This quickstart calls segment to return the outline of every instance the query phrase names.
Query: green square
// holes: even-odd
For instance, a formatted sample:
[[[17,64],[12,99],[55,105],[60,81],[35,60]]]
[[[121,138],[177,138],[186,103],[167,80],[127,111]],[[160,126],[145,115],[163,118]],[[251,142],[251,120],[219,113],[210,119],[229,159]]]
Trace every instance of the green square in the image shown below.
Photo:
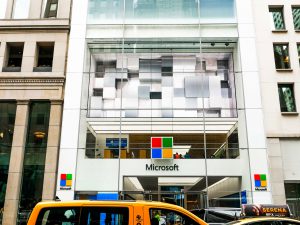
[[[163,137],[163,148],[172,148],[173,146],[173,138],[171,137]]]
[[[66,176],[66,180],[72,180],[72,174],[67,174]]]
[[[266,181],[266,174],[260,174],[260,180],[262,181]]]

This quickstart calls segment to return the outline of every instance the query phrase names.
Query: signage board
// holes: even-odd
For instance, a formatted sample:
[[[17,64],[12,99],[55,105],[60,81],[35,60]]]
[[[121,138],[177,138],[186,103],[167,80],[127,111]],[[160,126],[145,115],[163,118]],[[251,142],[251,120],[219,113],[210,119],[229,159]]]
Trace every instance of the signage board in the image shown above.
[[[266,216],[285,217],[289,217],[291,216],[290,211],[288,205],[282,205],[262,204],[245,204],[243,205],[242,206],[242,214],[247,217],[260,216]]]
[[[154,159],[173,159],[173,137],[151,137],[151,158]]]

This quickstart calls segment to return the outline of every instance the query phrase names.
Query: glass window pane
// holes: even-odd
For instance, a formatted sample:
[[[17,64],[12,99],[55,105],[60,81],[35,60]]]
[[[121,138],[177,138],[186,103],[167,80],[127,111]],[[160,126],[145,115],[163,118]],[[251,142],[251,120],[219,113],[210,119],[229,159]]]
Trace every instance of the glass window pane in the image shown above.
[[[30,2],[29,0],[16,0],[14,4],[15,4],[14,7],[13,18],[16,19],[23,19],[28,18]]]
[[[110,208],[104,207],[88,207],[90,208],[85,207],[83,210],[81,218],[81,224],[108,224],[117,225],[128,224],[129,220],[129,209],[125,207],[108,207]]]
[[[233,18],[235,17],[234,2],[233,0],[221,0],[223,1],[217,0],[200,0],[200,17],[203,18]]]
[[[296,30],[300,30],[300,7],[293,7],[292,10],[294,25],[294,29]]]
[[[290,61],[289,56],[288,45],[286,44],[274,44],[274,55],[276,67],[276,69],[290,69]]]
[[[281,112],[296,112],[295,98],[294,97],[293,84],[279,84],[278,86],[279,98],[280,102]]]
[[[5,14],[7,5],[7,0],[0,0],[0,19],[4,19],[5,18]]]
[[[80,208],[78,207],[68,208],[70,207],[63,207],[59,208],[44,208],[39,214],[36,225],[49,224],[70,224],[75,225],[79,224],[79,222]]]
[[[285,28],[283,12],[283,8],[276,8],[270,7],[269,9],[271,24],[273,30],[284,30]]]

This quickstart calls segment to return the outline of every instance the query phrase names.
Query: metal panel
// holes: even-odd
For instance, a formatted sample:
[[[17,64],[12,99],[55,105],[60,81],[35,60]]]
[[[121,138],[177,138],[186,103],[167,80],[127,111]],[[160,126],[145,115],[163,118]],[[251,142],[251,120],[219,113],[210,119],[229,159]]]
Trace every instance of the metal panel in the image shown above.
[[[172,87],[173,85],[173,77],[162,77],[162,87]]]
[[[184,88],[174,88],[174,97],[184,97],[185,95],[185,93]]]
[[[103,106],[102,101],[102,97],[95,96],[91,96],[90,101],[90,109],[102,109]]]
[[[103,90],[103,99],[114,99],[116,96],[116,91],[115,87],[104,87]]]
[[[139,86],[138,89],[138,98],[141,99],[150,99],[150,86]]]
[[[115,87],[116,81],[115,77],[106,77],[108,76],[104,77],[104,87]]]
[[[201,97],[208,98],[209,96],[209,80],[207,76],[198,76],[196,77],[192,76],[188,76],[190,77],[185,77],[185,97]]]

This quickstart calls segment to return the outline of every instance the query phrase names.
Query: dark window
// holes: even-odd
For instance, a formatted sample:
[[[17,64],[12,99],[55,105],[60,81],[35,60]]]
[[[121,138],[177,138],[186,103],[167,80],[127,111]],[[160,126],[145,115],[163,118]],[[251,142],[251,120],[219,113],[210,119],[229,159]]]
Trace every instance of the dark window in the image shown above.
[[[162,76],[172,76],[173,74],[173,57],[171,56],[164,56],[166,57],[162,57],[162,69],[161,67],[162,72]]]
[[[23,53],[24,43],[7,43],[7,50],[6,57],[7,61],[5,67],[3,67],[3,72],[19,72],[21,71],[22,59]]]
[[[129,224],[129,209],[125,207],[85,207],[82,209],[81,224],[89,224],[94,225],[98,224],[115,225],[125,225]]]
[[[177,224],[194,225],[198,224],[198,223],[185,215],[182,214],[176,211],[165,209],[155,208],[153,208],[149,210],[151,225],[168,224]]]
[[[281,112],[296,112],[296,108],[294,95],[293,84],[278,84],[278,88],[280,104]]]
[[[296,30],[300,30],[300,8],[299,6],[297,7],[292,7],[293,20],[294,24],[294,29]]]
[[[62,224],[75,225],[79,224],[80,208],[78,207],[59,207],[55,208],[43,208],[39,214],[36,224],[36,225],[53,224],[51,225],[58,224]]]
[[[272,21],[272,29],[275,30],[283,30],[285,29],[284,16],[283,11],[283,7],[269,7],[269,11]]]
[[[103,89],[101,88],[94,88],[93,91],[93,96],[103,96]]]
[[[289,49],[288,44],[274,44],[273,46],[276,69],[290,69]]]
[[[21,215],[26,213],[26,211],[31,210],[37,202],[41,201],[42,195],[43,184],[45,165],[45,160],[46,154],[48,133],[50,110],[50,102],[30,102],[29,120],[27,128],[27,137],[25,146],[25,150],[23,166],[23,172],[21,189],[20,196],[20,203],[19,214]]]
[[[150,99],[162,99],[162,93],[160,92],[150,92]]]
[[[47,4],[46,5],[44,17],[47,18],[55,18],[57,16],[58,0],[47,0]]]
[[[54,47],[54,43],[38,43],[37,46],[37,61],[36,66],[33,71],[36,72],[51,72],[52,70],[53,57]]]
[[[0,102],[0,125],[1,123],[0,130],[0,159],[1,157],[0,164],[0,208],[3,208],[5,199],[6,189],[10,159],[11,148],[12,144],[14,128],[16,111],[16,103],[14,102]],[[1,214],[0,212],[0,216],[1,218]],[[1,223],[1,219],[0,217],[0,221]]]

